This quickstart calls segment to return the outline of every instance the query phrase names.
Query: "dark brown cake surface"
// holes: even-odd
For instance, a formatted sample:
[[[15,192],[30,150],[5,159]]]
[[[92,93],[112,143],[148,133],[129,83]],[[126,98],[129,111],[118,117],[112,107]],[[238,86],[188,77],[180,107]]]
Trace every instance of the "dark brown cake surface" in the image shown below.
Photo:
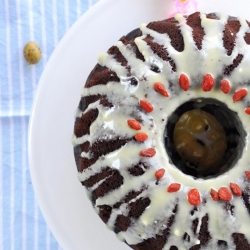
[[[78,108],[75,123],[73,141],[75,158],[80,180],[87,190],[92,203],[99,216],[118,237],[134,250],[172,250],[225,249],[250,250],[250,177],[248,135],[250,131],[250,100],[248,93],[250,78],[249,70],[250,66],[250,25],[247,21],[222,14],[207,14],[195,13],[186,17],[179,15],[169,19],[145,24],[123,37],[105,53],[100,56],[99,61],[87,79]],[[176,151],[171,132],[180,116],[193,108],[204,110],[214,116],[222,125],[225,132],[226,148],[222,151],[216,143],[217,133],[205,125],[207,139],[205,144],[199,139],[200,149],[195,148],[190,150],[195,154],[194,162],[189,162]],[[207,170],[199,169],[195,161],[214,162],[205,152],[204,147],[213,140],[213,151],[222,154],[221,160]],[[198,124],[188,124],[202,140],[204,133],[197,130],[202,121]],[[189,140],[188,135],[183,140]]]

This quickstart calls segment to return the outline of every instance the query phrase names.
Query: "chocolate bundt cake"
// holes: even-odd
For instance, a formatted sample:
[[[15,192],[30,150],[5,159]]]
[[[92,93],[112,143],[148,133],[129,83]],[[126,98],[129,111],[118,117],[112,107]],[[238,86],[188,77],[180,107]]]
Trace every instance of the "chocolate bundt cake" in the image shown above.
[[[232,249],[243,250],[250,249],[250,149],[249,145],[250,121],[250,93],[248,93],[250,82],[250,22],[220,13],[212,14],[195,13],[186,17],[178,15],[170,19],[143,24],[138,28],[122,38],[104,54],[100,56],[99,61],[87,79],[76,115],[73,139],[75,159],[81,183],[85,186],[94,208],[107,226],[115,232],[119,239],[135,250],[163,250]]]

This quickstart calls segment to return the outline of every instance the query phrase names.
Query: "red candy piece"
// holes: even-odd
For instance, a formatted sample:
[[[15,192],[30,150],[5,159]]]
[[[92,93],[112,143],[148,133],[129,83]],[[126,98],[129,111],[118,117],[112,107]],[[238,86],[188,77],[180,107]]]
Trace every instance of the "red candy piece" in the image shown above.
[[[141,150],[139,154],[140,156],[145,157],[152,157],[156,154],[156,150],[153,148],[149,148],[147,149]]]
[[[211,91],[212,87],[213,89],[214,83],[214,79],[212,75],[211,74],[207,74],[203,77],[202,86],[202,90],[206,92]]]
[[[160,169],[155,172],[155,176],[157,179],[161,179],[164,175],[165,173],[165,169],[162,168]]]
[[[135,135],[135,139],[138,141],[143,142],[148,139],[148,135],[145,133],[138,133]]]
[[[127,120],[127,122],[130,128],[134,129],[135,130],[140,130],[141,128],[141,126],[139,122],[135,120],[129,119],[131,120]]]
[[[250,181],[250,171],[245,171],[245,175],[248,180]]]
[[[181,88],[185,91],[186,91],[188,90],[190,86],[190,82],[188,77],[186,76],[188,75],[182,74],[181,74],[179,78],[179,84]]]
[[[220,87],[223,93],[228,94],[230,92],[231,88],[230,82],[227,80],[222,80],[220,83]]]
[[[247,94],[247,90],[243,88],[238,90],[233,94],[233,101],[236,102],[241,101]]]
[[[188,195],[188,200],[190,204],[196,206],[200,204],[201,200],[200,195],[198,190],[194,188],[194,189],[189,190]]]
[[[250,107],[249,107],[245,109],[245,113],[249,115],[250,115]]]
[[[179,190],[181,186],[179,183],[173,183],[169,185],[167,189],[168,192],[171,193],[179,191]]]
[[[230,183],[230,188],[234,195],[238,196],[238,197],[242,196],[242,192],[240,187],[238,187],[240,186],[234,183]]]
[[[152,112],[154,108],[153,107],[150,103],[145,100],[140,100],[140,107],[148,113]]]
[[[210,194],[212,198],[214,201],[218,201],[219,200],[219,196],[217,191],[213,189],[211,189],[210,192]]]
[[[219,198],[222,200],[227,202],[231,200],[232,199],[232,195],[231,191],[227,188],[225,187],[221,187],[218,191]]]
[[[169,95],[167,91],[163,85],[162,83],[158,82],[157,81],[154,85],[154,90],[162,95],[166,97],[169,97]]]

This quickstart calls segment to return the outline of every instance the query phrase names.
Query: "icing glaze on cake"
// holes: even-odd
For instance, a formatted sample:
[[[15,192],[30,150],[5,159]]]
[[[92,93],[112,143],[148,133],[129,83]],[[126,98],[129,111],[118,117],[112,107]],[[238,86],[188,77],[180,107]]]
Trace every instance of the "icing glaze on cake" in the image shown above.
[[[250,30],[248,22],[241,18],[233,18],[221,13],[214,15],[195,13],[188,17],[177,15],[172,19],[140,25],[140,30],[120,39],[110,50],[99,57],[99,64],[94,69],[81,93],[83,97],[76,114],[75,132],[73,140],[79,179],[86,187],[95,209],[106,224],[117,233],[118,238],[124,241],[134,249],[173,249],[250,249],[250,206],[249,197],[250,183],[244,173],[250,169],[250,151],[248,138],[250,130],[250,117],[247,109],[250,105],[250,97],[248,93],[250,78]],[[173,163],[166,150],[164,139],[166,135],[166,126],[169,118],[179,106],[191,100],[202,102],[207,99],[218,100],[223,103],[231,110],[236,113],[244,129],[244,146],[235,164],[227,171],[215,177],[195,178],[180,171]],[[190,202],[189,191],[194,190],[200,195],[198,204]],[[229,201],[223,200],[221,187],[225,187],[233,194]],[[179,79],[185,74],[190,85],[184,88]],[[181,184],[177,191],[169,192],[167,188],[174,183]],[[218,191],[221,199],[217,201],[211,197],[211,189]],[[147,134],[147,138],[141,142],[134,138],[137,133]],[[243,192],[239,197],[230,184],[237,184]],[[157,91],[154,83],[161,83],[166,92]],[[155,174],[158,169],[165,169],[164,175],[158,179]],[[138,121],[140,127],[129,126],[128,120]],[[207,87],[206,77],[210,77],[214,82]]]

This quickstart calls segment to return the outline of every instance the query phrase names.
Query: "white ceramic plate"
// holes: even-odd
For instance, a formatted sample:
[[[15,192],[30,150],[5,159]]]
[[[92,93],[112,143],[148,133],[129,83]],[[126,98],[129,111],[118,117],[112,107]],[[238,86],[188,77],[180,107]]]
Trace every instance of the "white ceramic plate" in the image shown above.
[[[30,121],[29,134],[29,157],[31,174],[36,196],[44,216],[52,232],[64,250],[126,250],[131,249],[118,240],[113,232],[109,231],[92,208],[91,204],[87,197],[84,189],[78,181],[71,142],[74,120],[74,114],[80,98],[80,91],[84,84],[87,76],[96,63],[99,54],[106,51],[112,45],[123,35],[138,27],[141,23],[164,19],[174,11],[173,0],[101,0],[77,21],[59,44],[50,59],[42,75],[37,92]],[[199,0],[199,10],[206,12],[222,11],[235,16],[240,15],[247,18],[249,7],[247,0],[240,0],[241,4],[233,0]]]

